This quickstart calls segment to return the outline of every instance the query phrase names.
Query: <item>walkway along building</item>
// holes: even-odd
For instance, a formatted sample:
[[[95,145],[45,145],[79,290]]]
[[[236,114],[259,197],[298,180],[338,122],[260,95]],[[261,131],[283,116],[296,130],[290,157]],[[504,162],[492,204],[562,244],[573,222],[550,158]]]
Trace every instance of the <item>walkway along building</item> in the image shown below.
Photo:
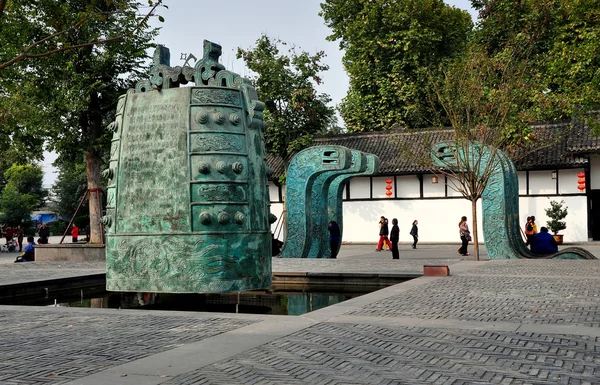
[[[437,180],[431,172],[418,163],[400,156],[397,143],[409,141],[424,148],[433,143],[449,140],[452,136],[452,130],[405,132],[386,131],[330,136],[316,138],[313,145],[339,145],[377,155],[381,162],[379,175],[352,178],[346,187],[344,199],[344,228],[343,241],[353,243],[375,243],[378,239],[378,222],[381,215],[391,219],[398,218],[400,229],[400,242],[413,242],[409,232],[413,220],[419,220],[419,242],[443,243],[459,241],[458,226],[461,216],[466,215],[471,226],[471,203],[447,185],[443,175]],[[537,143],[551,143],[546,147],[515,160],[519,181],[520,223],[524,225],[527,216],[535,215],[538,229],[546,225],[547,217],[544,210],[550,207],[550,200],[564,201],[568,209],[567,228],[561,232],[566,243],[586,242],[591,238],[600,241],[600,137],[593,136],[589,129],[581,124],[569,129],[568,122],[533,126]],[[281,217],[286,186],[279,186],[276,182],[284,172],[282,160],[269,155],[267,162],[272,171],[270,183],[271,212]],[[484,242],[482,229],[481,202],[478,202],[478,219],[480,239]],[[393,187],[391,197],[386,196],[386,187],[389,180]],[[585,186],[580,183],[581,173],[585,174]],[[283,239],[283,233],[277,232],[278,238]]]

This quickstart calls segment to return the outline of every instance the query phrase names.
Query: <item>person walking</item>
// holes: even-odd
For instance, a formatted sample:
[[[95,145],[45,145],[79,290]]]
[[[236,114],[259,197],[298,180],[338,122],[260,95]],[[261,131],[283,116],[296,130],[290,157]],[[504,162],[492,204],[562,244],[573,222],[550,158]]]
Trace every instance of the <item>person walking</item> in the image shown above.
[[[467,222],[467,217],[465,216],[464,215],[458,225],[459,229],[459,232],[462,243],[461,247],[458,250],[459,253],[464,256],[469,256],[468,249],[467,251],[468,243],[471,238],[469,228]]]
[[[392,246],[391,245],[392,257],[394,259],[399,259],[399,252],[398,248],[399,236],[399,232],[398,221],[396,218],[392,219],[392,226],[393,224],[390,234],[390,239]]]
[[[19,249],[19,252],[22,252],[23,247],[24,231],[24,230],[21,225],[18,225],[16,229],[16,232]]]
[[[77,226],[74,223],[72,226],[71,233],[72,239],[72,243],[77,243],[78,241],[79,230]]]
[[[381,251],[384,244],[385,242],[391,250],[392,245],[388,237],[389,234],[388,221],[384,216],[381,216],[379,224],[380,224],[380,228],[379,235],[380,236],[376,251]]]
[[[416,220],[414,220],[412,224],[412,227],[410,231],[410,235],[413,237],[413,241],[412,248],[415,249],[418,242],[418,221]]]
[[[341,240],[341,235],[340,231],[339,226],[336,221],[331,221],[328,225],[328,229],[330,234],[329,241],[330,244],[331,258],[336,258],[339,251]]]

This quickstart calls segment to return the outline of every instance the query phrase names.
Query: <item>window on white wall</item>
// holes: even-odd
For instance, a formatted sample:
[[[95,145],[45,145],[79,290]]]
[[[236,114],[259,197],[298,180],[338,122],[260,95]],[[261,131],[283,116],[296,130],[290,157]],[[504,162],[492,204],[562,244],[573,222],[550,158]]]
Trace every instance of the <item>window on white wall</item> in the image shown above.
[[[397,176],[396,179],[397,185],[397,189],[396,196],[400,198],[420,198],[420,182],[417,175],[408,175],[404,176]]]
[[[464,196],[455,189],[460,188],[460,184],[457,179],[449,176],[447,176],[447,196],[450,197],[462,197]],[[440,181],[444,180],[444,175],[440,176]]]
[[[370,198],[370,177],[356,177],[351,179],[349,183],[350,193],[350,199],[366,199]]]
[[[388,180],[391,180],[392,190],[392,197],[396,196],[395,195],[394,178],[392,177],[372,177],[373,185],[373,198],[388,198],[386,194],[386,186],[389,185],[385,182]]]
[[[435,175],[431,174],[423,174],[423,198],[434,197],[445,197],[445,190],[444,175],[438,176],[438,183],[433,183],[432,178]]]
[[[527,193],[527,172],[525,171],[520,171],[516,174],[518,175],[518,179],[519,195],[526,195]]]
[[[533,195],[548,194],[557,194],[556,184],[556,180],[552,178],[552,170],[545,170],[543,171],[529,171],[529,194]]]
[[[278,202],[280,201],[279,192],[279,187],[272,182],[269,182],[268,186],[269,190],[269,196],[270,202]]]
[[[559,170],[558,174],[559,188],[559,194],[566,194],[581,193],[578,189],[578,178],[577,174],[585,171],[582,169],[566,169],[562,170]]]

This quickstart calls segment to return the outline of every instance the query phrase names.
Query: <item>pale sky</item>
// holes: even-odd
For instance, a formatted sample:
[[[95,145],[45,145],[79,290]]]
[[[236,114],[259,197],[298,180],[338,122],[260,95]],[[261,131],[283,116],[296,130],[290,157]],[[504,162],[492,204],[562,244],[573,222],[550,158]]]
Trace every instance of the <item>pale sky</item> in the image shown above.
[[[207,6],[207,2],[195,0],[164,0],[169,9],[162,9],[159,13],[165,17],[165,23],[158,23],[162,28],[155,42],[164,45],[170,49],[172,66],[182,65],[181,54],[193,53],[197,58],[201,58],[204,38],[222,45],[221,63],[228,69],[246,76],[250,75],[242,61],[235,58],[237,48],[251,48],[262,33],[295,45],[300,50],[312,53],[322,50],[328,55],[324,61],[331,68],[322,75],[323,83],[319,90],[330,95],[334,105],[339,104],[348,90],[348,79],[341,62],[343,54],[338,47],[338,43],[325,40],[331,32],[319,15],[321,1],[315,0],[296,1],[292,0],[221,0],[218,6]],[[55,181],[57,173],[52,163],[57,156],[46,152],[43,164],[44,174],[44,187],[50,187]],[[469,11],[475,21],[476,14],[471,8],[469,0],[446,0],[446,3]]]

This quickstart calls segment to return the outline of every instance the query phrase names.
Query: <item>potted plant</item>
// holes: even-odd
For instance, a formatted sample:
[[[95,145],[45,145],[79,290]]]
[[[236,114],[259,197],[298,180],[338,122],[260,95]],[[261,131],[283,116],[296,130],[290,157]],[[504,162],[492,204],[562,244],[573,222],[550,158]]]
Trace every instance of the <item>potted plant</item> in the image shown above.
[[[568,212],[568,207],[564,206],[565,203],[563,199],[559,202],[553,200],[550,203],[551,207],[549,209],[545,209],[546,215],[551,219],[547,223],[548,228],[553,232],[555,240],[559,244],[563,244],[563,234],[559,235],[558,232],[561,230],[566,229],[566,222],[562,220],[567,216]]]

